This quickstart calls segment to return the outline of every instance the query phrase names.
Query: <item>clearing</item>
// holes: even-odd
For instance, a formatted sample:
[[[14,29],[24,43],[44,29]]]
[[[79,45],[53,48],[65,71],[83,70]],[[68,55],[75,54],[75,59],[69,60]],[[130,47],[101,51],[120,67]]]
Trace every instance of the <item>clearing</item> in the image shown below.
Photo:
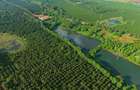
[[[46,15],[39,15],[33,14],[33,16],[43,21],[43,20],[47,20],[51,18],[50,17]]]
[[[6,33],[0,33],[0,52],[11,52],[9,53],[13,52],[11,53],[21,50],[24,46],[23,38],[22,40],[21,38],[16,36],[17,35],[13,35]]]
[[[134,43],[140,40],[138,40],[138,39],[134,37],[129,34],[125,34],[119,37],[114,37],[115,39],[121,41],[119,42],[128,43]]]

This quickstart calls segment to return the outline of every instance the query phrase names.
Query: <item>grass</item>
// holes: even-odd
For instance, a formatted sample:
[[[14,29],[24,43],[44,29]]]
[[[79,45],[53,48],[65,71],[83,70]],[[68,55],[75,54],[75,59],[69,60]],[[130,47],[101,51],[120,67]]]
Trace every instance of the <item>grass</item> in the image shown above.
[[[41,2],[44,0],[29,0],[32,2],[36,4],[41,5]]]
[[[26,46],[24,45],[25,43],[22,38],[18,37],[15,35],[11,35],[7,33],[0,33],[0,51],[4,52],[2,51],[7,52],[8,52],[12,53],[20,50],[24,48]]]
[[[97,20],[103,20],[115,17],[120,17],[120,16],[124,18],[124,19],[127,23],[128,24],[121,26],[119,26],[116,28],[122,31],[125,31],[136,35],[139,36],[140,31],[140,27],[139,22],[140,24],[140,17],[139,19],[140,13],[140,5],[136,5],[131,3],[127,3],[113,2],[106,1],[100,0],[89,0],[86,2],[81,3],[83,4],[76,4],[76,2],[69,0],[48,0],[50,4],[63,8],[67,13],[68,14],[80,19],[84,20],[91,23],[96,23]]]

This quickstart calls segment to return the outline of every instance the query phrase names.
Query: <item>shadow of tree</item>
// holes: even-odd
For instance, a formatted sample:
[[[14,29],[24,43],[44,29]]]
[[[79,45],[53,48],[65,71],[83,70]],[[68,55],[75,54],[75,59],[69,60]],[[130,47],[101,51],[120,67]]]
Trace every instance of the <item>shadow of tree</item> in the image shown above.
[[[11,62],[7,52],[0,52],[0,66],[4,66],[10,64]]]
[[[133,84],[131,80],[131,77],[129,76],[123,76],[124,80],[124,83],[129,84],[129,85]]]

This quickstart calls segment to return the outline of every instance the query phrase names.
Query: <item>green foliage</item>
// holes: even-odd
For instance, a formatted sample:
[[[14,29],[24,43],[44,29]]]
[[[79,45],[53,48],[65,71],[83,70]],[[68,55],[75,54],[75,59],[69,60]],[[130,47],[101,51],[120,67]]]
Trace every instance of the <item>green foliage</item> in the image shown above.
[[[14,5],[17,5],[22,8],[26,8],[25,9],[35,13],[40,13],[41,9],[40,6],[35,3],[31,3],[31,0],[7,0],[5,1],[9,2]]]
[[[93,63],[92,64],[87,61],[87,58],[80,55],[79,55],[77,50],[76,50],[70,45],[60,39],[48,31],[43,29],[45,27],[41,27],[41,25],[39,21],[30,16],[31,14],[22,9],[19,8],[13,5],[9,4],[4,1],[0,1],[0,14],[0,32],[12,33],[18,36],[24,37],[26,39],[27,43],[26,49],[16,53],[11,54],[9,53],[0,53],[0,81],[3,85],[0,85],[0,89],[2,87],[9,90],[20,90],[24,89],[29,90],[41,90],[45,89],[50,90],[74,90],[81,89],[86,90],[84,89],[91,90],[119,90],[123,88],[123,87],[119,85],[119,87],[109,79],[109,74],[105,75],[102,71],[105,70],[101,68],[100,65]]]
[[[127,22],[127,24],[118,26],[116,29],[120,31],[125,31],[136,35],[139,36],[140,28],[139,24],[140,22],[140,17],[139,19],[140,13],[140,6],[138,5],[126,3],[108,2],[110,1],[102,0],[80,0],[81,4],[77,4],[78,1],[72,0],[47,0],[48,3],[59,7],[64,9],[66,12],[68,14],[72,16],[88,22],[90,23],[94,23],[95,24],[99,19],[100,21],[102,20],[111,18],[116,17],[120,17],[120,16],[124,18]],[[63,4],[64,3],[66,4]]]
[[[97,52],[99,52],[102,48],[103,47],[99,46],[95,48],[94,48],[89,51],[89,54],[94,57],[95,57]]]

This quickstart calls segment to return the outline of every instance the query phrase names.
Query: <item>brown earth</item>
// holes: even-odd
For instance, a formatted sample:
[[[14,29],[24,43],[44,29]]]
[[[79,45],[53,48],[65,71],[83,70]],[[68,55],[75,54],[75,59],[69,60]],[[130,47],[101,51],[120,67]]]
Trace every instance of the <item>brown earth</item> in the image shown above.
[[[107,39],[110,38],[111,38],[117,41],[124,43],[135,43],[139,41],[140,41],[140,40],[136,38],[130,34],[125,34],[121,36],[114,35],[107,31],[104,30],[101,32],[103,37]]]
[[[140,3],[140,0],[133,0],[133,2]]]
[[[33,14],[33,16],[41,20],[46,20],[50,19],[50,17],[46,15],[41,15]]]
[[[0,90],[6,90],[1,84],[0,85]]]
[[[121,41],[119,42],[130,43],[134,43],[138,41],[138,39],[134,37],[129,34],[125,34],[120,37],[115,37],[115,39]]]

